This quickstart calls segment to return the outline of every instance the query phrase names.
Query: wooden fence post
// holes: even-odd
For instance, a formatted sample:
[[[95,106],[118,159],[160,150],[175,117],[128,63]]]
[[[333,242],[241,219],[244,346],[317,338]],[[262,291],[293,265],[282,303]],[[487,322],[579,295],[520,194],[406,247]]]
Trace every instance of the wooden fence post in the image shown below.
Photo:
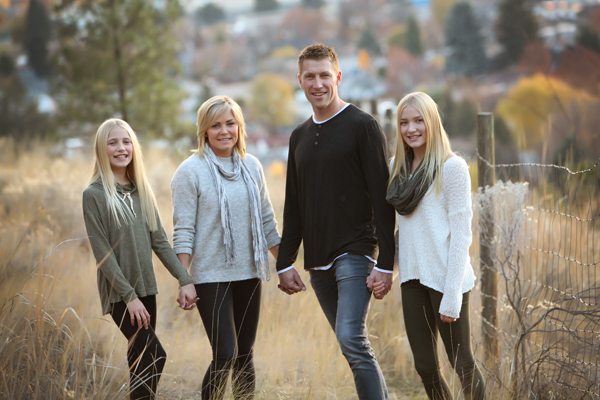
[[[494,237],[493,203],[491,203],[492,208],[491,213],[492,219],[485,222],[485,227],[481,227],[480,238],[480,263],[482,294],[482,316],[485,320],[482,325],[484,341],[485,365],[489,369],[497,372],[499,356],[499,344],[497,332],[498,325],[497,314],[497,293],[498,275],[491,256],[491,250],[489,241]],[[478,159],[478,186],[483,188],[487,185],[492,186],[496,183],[494,169],[489,167],[484,160],[495,165],[494,144],[493,113],[479,113],[477,119],[477,146],[479,154],[482,159]]]

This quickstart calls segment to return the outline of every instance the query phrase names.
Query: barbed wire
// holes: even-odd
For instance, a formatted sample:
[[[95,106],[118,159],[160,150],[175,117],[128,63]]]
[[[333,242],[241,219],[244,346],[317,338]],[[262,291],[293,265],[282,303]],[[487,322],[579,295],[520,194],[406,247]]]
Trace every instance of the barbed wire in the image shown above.
[[[475,156],[486,164],[488,168],[506,168],[521,167],[525,166],[530,167],[553,168],[559,169],[567,171],[571,175],[575,175],[593,171],[600,163],[600,157],[593,166],[587,169],[573,172],[568,167],[551,164],[529,163],[500,164],[493,164],[489,163],[489,161],[485,159],[479,154],[478,149],[475,149]]]
[[[573,215],[566,214],[564,213],[551,210],[539,208],[533,208],[534,211],[540,211],[548,213],[550,213],[562,216],[572,218],[578,221],[583,222],[592,222],[600,218],[600,214],[590,219],[583,219]]]

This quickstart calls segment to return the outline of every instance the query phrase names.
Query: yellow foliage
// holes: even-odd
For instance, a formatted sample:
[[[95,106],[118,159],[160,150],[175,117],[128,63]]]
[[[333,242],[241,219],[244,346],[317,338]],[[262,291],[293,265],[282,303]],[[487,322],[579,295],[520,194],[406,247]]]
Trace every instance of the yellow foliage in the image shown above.
[[[276,59],[296,58],[300,51],[293,46],[291,45],[284,45],[286,46],[279,47],[273,50],[271,56]]]
[[[580,90],[573,88],[564,82],[541,74],[537,74],[534,76],[520,79],[508,92],[508,96],[499,102],[496,110],[497,114],[504,118],[511,127],[513,132],[523,132],[525,142],[521,144],[526,148],[532,149],[542,141],[544,128],[553,113],[567,112],[575,105],[583,106],[583,104],[594,100],[589,94]]]
[[[275,74],[266,73],[256,76],[253,81],[251,90],[252,96],[250,107],[252,112],[256,118],[275,127],[282,127],[291,124],[294,119],[293,104],[294,88],[287,80],[280,76]]]

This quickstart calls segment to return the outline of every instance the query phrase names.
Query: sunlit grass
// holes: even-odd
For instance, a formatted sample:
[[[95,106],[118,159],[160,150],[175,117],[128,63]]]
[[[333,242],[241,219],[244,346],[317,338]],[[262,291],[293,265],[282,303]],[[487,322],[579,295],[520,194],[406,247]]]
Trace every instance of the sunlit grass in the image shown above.
[[[4,140],[1,146],[0,195],[0,397],[9,399],[76,398],[113,399],[127,398],[126,341],[110,318],[102,315],[96,284],[96,266],[86,237],[81,210],[81,193],[87,184],[92,168],[91,150],[66,158],[63,154],[53,155],[49,147],[41,144],[23,150]],[[273,268],[271,282],[264,284],[260,323],[255,352],[258,399],[356,399],[352,375],[308,282],[308,274],[300,272],[308,287],[307,292],[291,296],[281,293],[276,286],[276,274]],[[187,399],[199,398],[202,378],[210,360],[210,347],[197,311],[184,312],[176,307],[177,283],[155,258],[155,269],[159,283],[157,332],[168,354],[168,360],[159,387],[160,398]],[[398,287],[384,302],[373,302],[369,323],[372,343],[388,382],[392,399],[424,398],[419,379],[412,367],[412,356],[404,335]],[[172,233],[170,190],[168,185],[178,164],[190,154],[166,154],[163,150],[148,148],[144,151],[149,175],[156,194],[166,231]],[[281,226],[285,180],[280,167],[265,168],[272,201]]]

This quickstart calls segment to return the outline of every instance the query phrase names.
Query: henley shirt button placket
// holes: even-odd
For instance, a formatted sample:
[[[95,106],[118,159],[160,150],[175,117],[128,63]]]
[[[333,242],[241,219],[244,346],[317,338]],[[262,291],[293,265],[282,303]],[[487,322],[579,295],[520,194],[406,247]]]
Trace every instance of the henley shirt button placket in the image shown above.
[[[319,136],[319,132],[318,130],[319,130],[321,126],[319,123],[317,126],[317,130],[316,136],[318,137]],[[315,145],[318,145],[318,141],[315,141]]]

